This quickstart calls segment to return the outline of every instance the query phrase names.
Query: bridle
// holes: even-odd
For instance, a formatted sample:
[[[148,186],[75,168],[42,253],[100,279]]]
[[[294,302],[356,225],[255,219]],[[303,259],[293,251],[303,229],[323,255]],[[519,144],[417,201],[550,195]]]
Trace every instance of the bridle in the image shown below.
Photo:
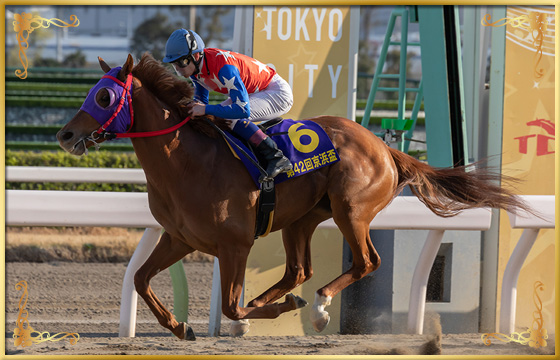
[[[122,87],[123,91],[118,105],[114,112],[108,120],[94,132],[98,134],[110,134],[106,130],[123,108],[126,99],[128,99],[129,110],[130,120],[130,124],[128,129],[126,133],[129,132],[133,125],[134,118],[134,114],[132,104],[132,81],[133,77],[131,73],[128,73],[126,83],[124,83],[115,77],[110,75],[104,75],[101,79],[107,78],[112,80]]]
[[[129,138],[152,137],[168,134],[178,129],[187,123],[191,119],[188,117],[179,123],[169,128],[155,131],[141,132],[130,133],[134,120],[134,114],[132,104],[132,83],[133,77],[130,72],[127,76],[126,82],[123,82],[115,77],[110,75],[105,75],[100,79],[111,79],[124,89],[120,98],[118,106],[110,117],[105,123],[95,130],[87,137],[83,138],[73,145],[73,150],[79,143],[83,143],[86,155],[87,153],[86,141],[92,142],[97,151],[99,148],[98,140],[111,140],[117,138]],[[123,110],[126,99],[128,102],[128,106],[130,117],[130,124],[126,132],[122,133],[118,133],[110,132],[106,130],[117,116]]]

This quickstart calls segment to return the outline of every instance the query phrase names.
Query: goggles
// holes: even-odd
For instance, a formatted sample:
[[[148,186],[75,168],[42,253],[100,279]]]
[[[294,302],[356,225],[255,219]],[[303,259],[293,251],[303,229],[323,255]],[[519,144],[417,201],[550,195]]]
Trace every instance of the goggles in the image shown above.
[[[192,57],[189,53],[189,55],[184,56],[170,63],[174,64],[172,65],[177,65],[178,67],[183,68],[187,67],[190,63],[192,59]]]

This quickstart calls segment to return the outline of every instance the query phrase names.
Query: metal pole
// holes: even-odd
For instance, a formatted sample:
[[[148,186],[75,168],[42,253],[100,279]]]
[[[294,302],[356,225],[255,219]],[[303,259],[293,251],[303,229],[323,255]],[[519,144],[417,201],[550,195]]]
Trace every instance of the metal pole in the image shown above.
[[[392,35],[397,15],[396,10],[393,10],[391,14],[384,41],[376,68],[375,75],[373,79],[369,95],[367,100],[363,118],[362,117],[361,125],[367,128],[369,124],[369,121],[375,98],[380,79],[379,73],[381,75],[384,66],[387,53],[390,42],[391,35]]]
[[[499,331],[505,334],[513,334],[515,326],[515,317],[517,293],[517,283],[522,266],[536,240],[540,229],[525,229],[514,250],[506,266],[503,279],[502,285],[500,317],[500,322]]]
[[[488,166],[500,169],[501,165],[503,114],[505,56],[506,26],[502,27],[491,27],[491,44],[490,83],[487,134],[487,144],[482,145],[484,149],[479,149],[479,157],[488,159]],[[492,219],[492,227],[483,233],[482,245],[481,282],[480,323],[480,332],[495,332],[496,322],[497,291],[498,287],[497,280],[498,259],[499,255],[498,250],[500,210],[493,210]],[[500,19],[506,17],[506,6],[494,6],[492,10],[492,19]]]
[[[194,31],[195,30],[196,22],[196,6],[192,6],[192,4],[189,8],[189,28]]]
[[[173,312],[175,317],[178,322],[183,322],[188,323],[189,294],[188,288],[188,284],[186,276],[182,262],[182,260],[178,261],[169,267],[169,272],[171,277],[174,297],[174,307]]]
[[[210,308],[209,331],[209,336],[213,337],[217,337],[220,333],[221,321],[221,281],[219,263],[218,258],[214,258],[213,276],[212,285]]]
[[[402,140],[403,147],[402,152],[408,153],[410,142],[410,140],[405,140],[405,138],[412,139],[414,130],[417,122],[418,115],[421,105],[423,97],[423,79],[421,79],[418,88],[418,92],[417,92],[410,119],[413,120],[413,124],[411,128],[403,137],[403,142]]]
[[[406,70],[407,58],[408,36],[408,11],[405,7],[402,11],[401,20],[401,37],[400,52],[399,75],[398,102],[398,119],[400,120],[404,119],[404,113],[406,105],[406,94],[405,90],[406,86]]]
[[[134,337],[135,333],[137,302],[137,295],[134,283],[134,276],[136,272],[147,259],[154,249],[160,236],[161,229],[157,228],[147,228],[131,258],[126,270],[123,283],[121,298],[119,333],[119,337]]]
[[[62,29],[57,27],[56,32],[56,59],[60,64],[63,60],[63,56],[62,39]],[[57,18],[60,19],[62,18],[62,14],[61,7],[59,6],[56,11],[57,15]]]
[[[424,246],[421,253],[413,275],[411,287],[409,303],[408,326],[408,332],[416,334],[423,334],[423,327],[427,286],[430,272],[437,254],[439,250],[444,233],[444,230],[430,230]]]

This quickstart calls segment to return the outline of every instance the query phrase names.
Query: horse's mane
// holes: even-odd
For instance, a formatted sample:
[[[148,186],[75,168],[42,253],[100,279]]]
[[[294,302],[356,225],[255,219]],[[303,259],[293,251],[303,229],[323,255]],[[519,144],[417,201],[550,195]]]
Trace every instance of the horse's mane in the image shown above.
[[[190,83],[174,75],[169,69],[165,67],[149,53],[145,52],[138,63],[132,70],[132,74],[142,82],[142,85],[152,92],[158,99],[164,103],[181,118],[188,117],[186,105],[193,99],[194,89]],[[217,134],[202,118],[193,118],[189,123],[194,129],[214,138]],[[211,118],[212,121],[220,122],[212,116],[206,116],[206,118]],[[223,124],[218,125],[223,128]]]
[[[186,104],[193,98],[193,87],[186,81],[182,80],[173,74],[158,61],[150,53],[144,53],[141,59],[138,63],[132,70],[132,74],[142,82],[142,85],[148,89],[163,102],[170,107],[182,117],[186,117]]]

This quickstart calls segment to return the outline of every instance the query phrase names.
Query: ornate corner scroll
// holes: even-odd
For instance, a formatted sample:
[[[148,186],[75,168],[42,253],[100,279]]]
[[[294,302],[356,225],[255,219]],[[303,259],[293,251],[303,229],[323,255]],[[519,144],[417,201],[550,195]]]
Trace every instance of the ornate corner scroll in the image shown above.
[[[543,44],[546,32],[549,26],[549,23],[547,14],[536,11],[529,11],[528,14],[519,16],[512,18],[503,18],[493,22],[492,23],[490,14],[486,14],[481,21],[482,25],[485,26],[497,27],[509,25],[515,28],[520,28],[526,30],[530,35],[532,39],[532,45],[536,51],[535,57],[534,74],[537,79],[541,78],[544,74],[544,69],[538,68],[543,56]]]
[[[27,78],[28,59],[25,52],[29,46],[28,42],[30,34],[35,30],[41,28],[47,28],[51,25],[59,27],[75,27],[79,26],[79,19],[74,15],[70,15],[70,24],[57,18],[48,19],[29,13],[22,12],[24,13],[14,15],[15,20],[13,22],[14,30],[17,34],[17,39],[19,46],[19,58],[23,67],[23,71],[19,69],[15,71],[16,76],[22,79]]]
[[[28,294],[26,281],[20,281],[15,286],[16,290],[19,291],[23,290],[23,293],[19,301],[19,310],[17,322],[17,326],[14,330],[13,338],[15,347],[20,346],[25,347],[40,343],[47,341],[59,341],[65,338],[69,338],[70,345],[75,345],[79,339],[79,333],[73,333],[63,332],[52,335],[48,332],[40,332],[35,330],[29,325],[28,318],[28,312],[26,309]]]
[[[510,335],[509,336],[501,333],[485,333],[481,337],[485,345],[489,346],[492,342],[492,338],[506,343],[515,342],[524,345],[528,345],[533,348],[546,347],[548,336],[547,331],[544,327],[544,323],[542,313],[542,302],[537,291],[544,291],[544,284],[538,280],[534,285],[533,299],[536,309],[533,313],[533,322],[531,328],[524,332],[519,333],[515,332]]]

